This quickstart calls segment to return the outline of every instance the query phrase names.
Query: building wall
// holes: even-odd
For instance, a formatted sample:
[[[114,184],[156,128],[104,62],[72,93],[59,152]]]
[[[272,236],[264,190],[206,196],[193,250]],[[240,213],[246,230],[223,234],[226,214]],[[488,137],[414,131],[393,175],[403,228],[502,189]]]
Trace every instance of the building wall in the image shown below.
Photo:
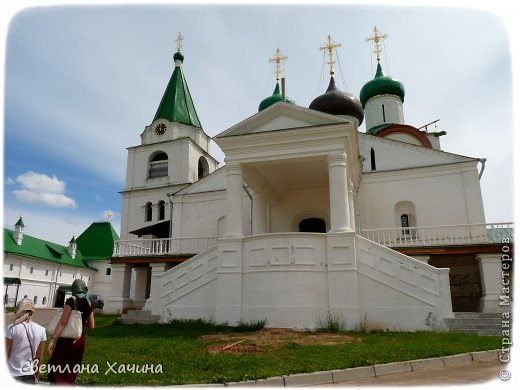
[[[285,191],[279,198],[277,204],[270,207],[270,232],[274,233],[283,232],[289,232],[298,231],[297,224],[297,220],[300,215],[303,218],[317,217],[324,219],[328,224],[330,221],[329,192],[328,187],[315,187],[317,188],[295,189],[290,189]]]
[[[400,227],[399,218],[396,211],[396,205],[400,202],[411,202],[415,208],[415,226],[429,226],[485,223],[485,219],[476,163],[461,163],[448,165],[387,172],[376,172],[363,175],[359,191],[361,226],[364,229]]]
[[[87,263],[90,267],[95,268],[98,272],[94,272],[89,289],[90,293],[100,294],[106,301],[110,295],[111,291],[111,285],[112,281],[110,260],[98,260],[94,261],[87,261]],[[107,276],[107,270],[111,273]]]
[[[376,171],[403,169],[415,167],[428,166],[467,161],[476,160],[471,158],[443,152],[436,150],[414,145],[396,140],[372,136],[365,134],[359,134],[359,142],[360,154],[363,159],[363,172],[371,172],[371,149],[373,149],[375,154],[376,166]]]
[[[397,123],[404,124],[403,105],[399,97],[389,95],[387,96],[377,96],[367,101],[365,108],[366,128],[370,129],[375,126],[385,123]],[[384,117],[382,107],[384,104]]]
[[[11,277],[18,278],[22,281],[18,293],[18,300],[26,297],[33,300],[36,298],[36,307],[52,307],[52,297],[55,286],[66,285],[71,285],[75,279],[84,279],[89,289],[92,284],[95,271],[62,265],[58,272],[58,264],[44,261],[6,254],[4,259],[3,272],[4,277]],[[12,285],[7,288],[7,292],[9,299],[14,299],[16,292],[16,285]],[[4,288],[4,295],[7,294]],[[10,307],[14,303],[9,303]],[[45,297],[45,304],[43,303]]]

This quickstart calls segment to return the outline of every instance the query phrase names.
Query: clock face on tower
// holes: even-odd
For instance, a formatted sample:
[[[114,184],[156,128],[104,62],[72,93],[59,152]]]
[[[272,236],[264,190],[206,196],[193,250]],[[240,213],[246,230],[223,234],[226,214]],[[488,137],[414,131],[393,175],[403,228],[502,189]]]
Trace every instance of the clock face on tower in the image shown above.
[[[158,136],[163,135],[166,131],[167,128],[165,124],[161,123],[157,125],[155,129],[155,134]]]

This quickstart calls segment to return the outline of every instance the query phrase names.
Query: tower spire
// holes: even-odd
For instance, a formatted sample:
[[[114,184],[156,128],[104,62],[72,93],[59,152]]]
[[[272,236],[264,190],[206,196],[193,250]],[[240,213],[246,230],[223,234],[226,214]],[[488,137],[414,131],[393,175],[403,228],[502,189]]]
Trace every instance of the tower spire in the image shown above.
[[[327,42],[325,46],[320,47],[320,51],[327,51],[329,56],[329,60],[327,63],[329,64],[330,68],[329,72],[331,77],[333,77],[335,72],[334,71],[334,66],[333,66],[335,62],[333,59],[333,49],[334,49],[341,46],[341,44],[333,42],[330,34],[329,33]]]
[[[280,79],[281,69],[281,62],[289,58],[285,55],[282,55],[279,48],[276,49],[276,54],[270,59],[267,61],[270,63],[274,62],[275,64],[275,71],[276,79],[277,83]]]
[[[386,34],[380,34],[376,26],[374,26],[373,33],[374,34],[365,39],[368,42],[373,42],[374,46],[374,53],[376,54],[376,58],[379,65],[380,62],[380,55],[382,51],[381,44],[382,41],[388,37],[388,35]]]

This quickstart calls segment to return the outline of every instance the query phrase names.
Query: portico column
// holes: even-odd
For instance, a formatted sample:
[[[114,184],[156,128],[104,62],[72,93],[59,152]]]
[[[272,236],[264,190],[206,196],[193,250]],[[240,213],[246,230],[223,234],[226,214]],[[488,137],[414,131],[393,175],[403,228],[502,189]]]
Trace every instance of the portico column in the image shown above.
[[[347,182],[347,157],[345,153],[339,152],[328,156],[329,184],[330,210],[331,227],[330,232],[343,232],[351,230],[349,207],[349,196]]]
[[[268,232],[267,221],[267,214],[268,210],[265,191],[255,191],[253,198],[253,234],[264,234]]]
[[[480,307],[479,311],[484,312],[500,312],[505,310],[500,305],[500,298],[502,286],[502,274],[501,253],[487,253],[485,254],[477,254],[476,256],[479,266],[482,289],[482,297],[480,301]]]
[[[227,162],[226,167],[227,170],[226,175],[227,182],[226,191],[226,229],[224,237],[243,237],[243,220],[242,216],[243,210],[243,203],[242,199],[243,195],[243,182],[242,171],[240,163],[234,162]]]
[[[152,314],[161,314],[161,304],[160,300],[161,296],[161,276],[168,268],[168,264],[164,262],[159,262],[157,263],[150,263],[150,269],[151,267],[150,275],[150,293],[148,298],[143,308],[146,310],[150,310]]]
[[[150,268],[147,266],[145,267],[139,267],[135,268],[135,275],[136,273],[135,284],[134,298],[133,300],[135,308],[137,309],[141,308],[144,304],[147,298],[148,287],[149,283],[149,272]]]
[[[132,265],[125,263],[113,263],[111,265],[112,285],[111,294],[106,306],[105,312],[110,313],[122,313],[124,309],[129,307],[133,301],[130,298],[130,291],[131,281]]]

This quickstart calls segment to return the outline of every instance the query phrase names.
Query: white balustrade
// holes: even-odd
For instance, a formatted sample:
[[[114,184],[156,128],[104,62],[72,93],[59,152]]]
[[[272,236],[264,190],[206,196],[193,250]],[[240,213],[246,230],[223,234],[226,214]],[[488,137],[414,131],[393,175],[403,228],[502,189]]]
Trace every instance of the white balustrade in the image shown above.
[[[512,243],[514,239],[513,227],[513,223],[508,222],[506,223],[470,224],[435,226],[407,227],[372,229],[361,229],[360,235],[370,240],[386,246],[394,247],[405,246],[425,246],[448,245],[457,245],[487,243],[501,243],[505,239]]]
[[[217,237],[198,237],[200,238],[148,239],[126,240],[115,241],[113,257],[142,256],[184,255],[195,255],[207,249],[212,246],[216,245]]]

